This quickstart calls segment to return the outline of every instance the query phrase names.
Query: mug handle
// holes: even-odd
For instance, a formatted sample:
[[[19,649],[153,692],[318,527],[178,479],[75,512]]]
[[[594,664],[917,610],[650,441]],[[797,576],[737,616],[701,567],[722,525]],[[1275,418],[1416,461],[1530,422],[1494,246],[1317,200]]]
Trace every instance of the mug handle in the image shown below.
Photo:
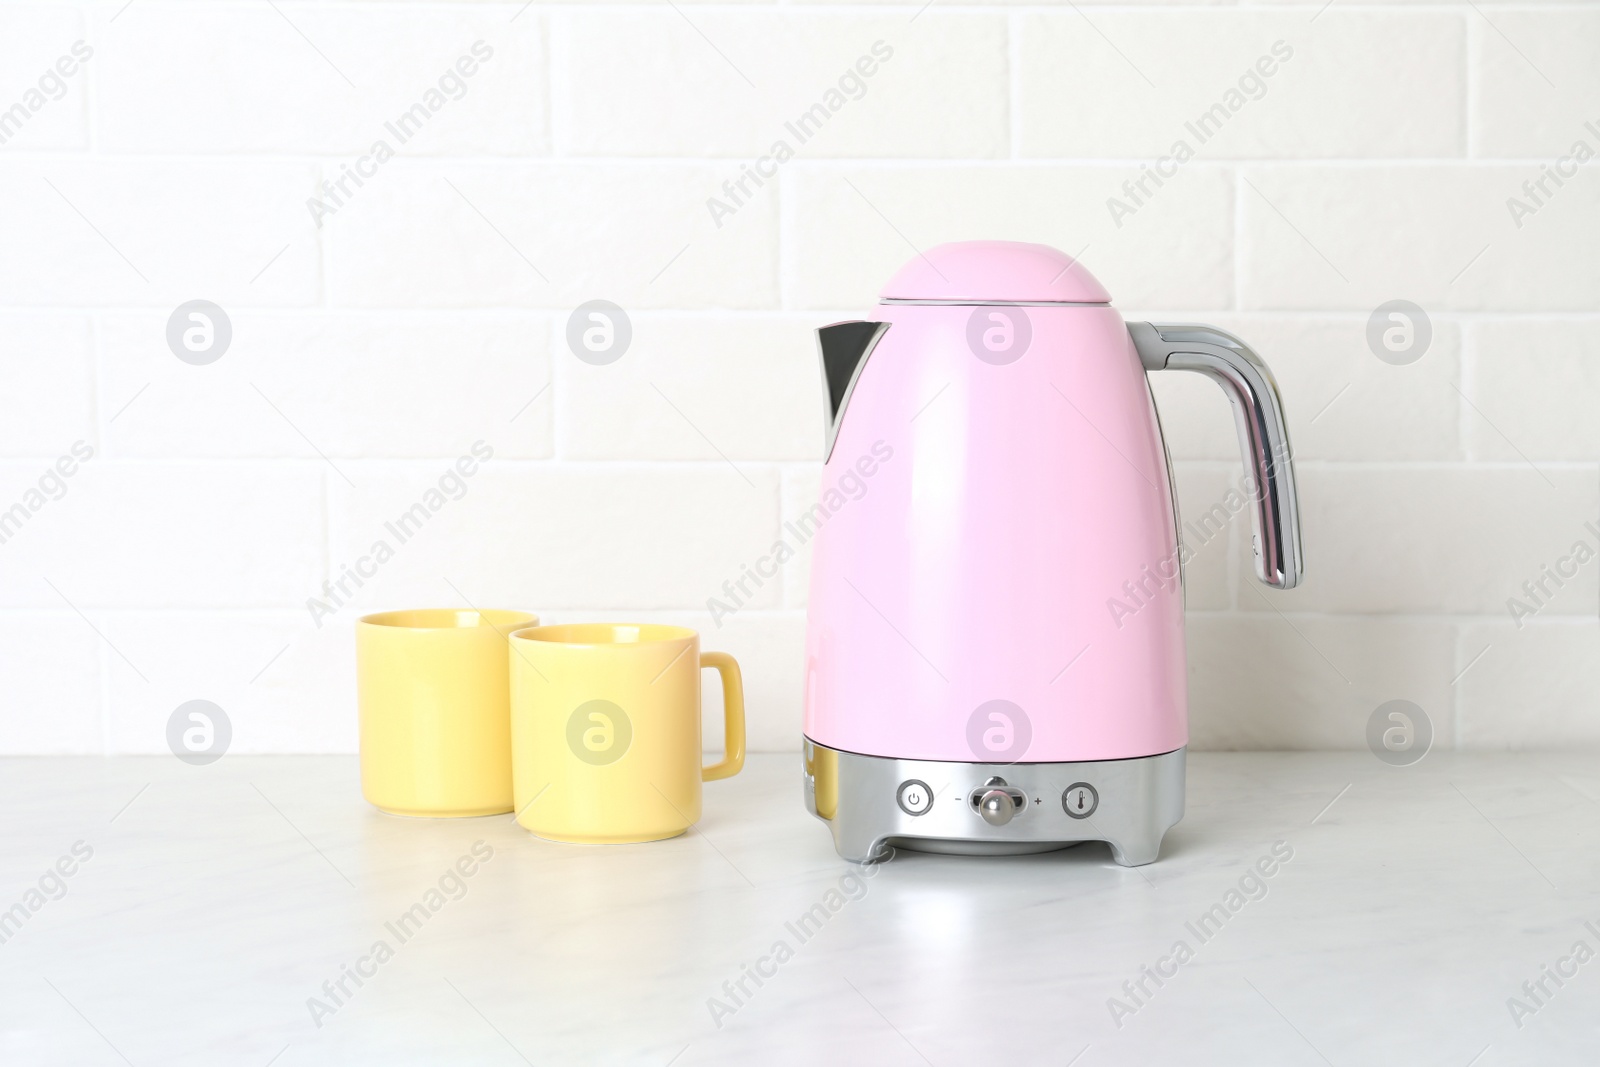
[[[742,769],[745,753],[745,731],[744,702],[741,671],[734,657],[724,652],[713,651],[700,654],[700,668],[713,667],[718,670],[722,682],[724,697],[725,741],[725,758],[720,762],[702,768],[702,781],[710,781],[731,777]]]

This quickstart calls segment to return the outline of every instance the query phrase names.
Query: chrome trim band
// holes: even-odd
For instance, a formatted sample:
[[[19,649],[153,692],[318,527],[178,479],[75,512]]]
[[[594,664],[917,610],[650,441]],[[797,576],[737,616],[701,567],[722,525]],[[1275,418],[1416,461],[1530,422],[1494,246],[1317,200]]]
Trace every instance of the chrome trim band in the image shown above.
[[[1183,816],[1186,749],[1122,760],[1046,763],[988,764],[898,759],[857,754],[828,748],[806,738],[803,793],[808,810],[829,825],[839,856],[856,863],[884,860],[895,846],[921,851],[1000,855],[1048,851],[1087,841],[1107,841],[1117,863],[1132,867],[1156,861],[1163,837]],[[995,775],[1026,794],[1029,802],[1003,825],[992,825],[971,807],[970,797]],[[911,780],[926,783],[934,798],[919,814],[910,814],[898,799],[901,785]],[[1092,812],[1068,815],[1063,797],[1073,786],[1090,785],[1097,799]]]

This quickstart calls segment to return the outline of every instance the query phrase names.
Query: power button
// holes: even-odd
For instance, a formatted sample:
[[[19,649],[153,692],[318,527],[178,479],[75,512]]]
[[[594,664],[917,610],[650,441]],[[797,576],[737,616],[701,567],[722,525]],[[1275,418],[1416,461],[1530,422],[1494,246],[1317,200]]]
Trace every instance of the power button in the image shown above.
[[[897,794],[897,804],[907,815],[918,816],[926,813],[931,807],[933,800],[933,795],[926,783],[918,780],[908,780],[900,785]]]

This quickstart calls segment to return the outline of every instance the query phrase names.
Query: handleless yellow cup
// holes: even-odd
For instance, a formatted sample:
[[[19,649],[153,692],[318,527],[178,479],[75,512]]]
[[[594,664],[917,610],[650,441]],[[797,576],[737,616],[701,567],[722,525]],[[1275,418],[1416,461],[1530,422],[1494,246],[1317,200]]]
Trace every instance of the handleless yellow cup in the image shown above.
[[[537,616],[518,611],[432,609],[388,612],[363,617],[357,624],[357,645],[361,780],[364,798],[383,811],[407,816],[464,817],[512,812],[508,635],[517,628],[538,624]]]
[[[742,679],[737,662],[725,652],[700,653],[698,633],[687,628],[649,624],[582,624],[528,628],[512,633],[511,682],[513,777],[517,822],[537,836],[566,842],[619,843],[659,840],[680,835],[701,816],[701,782],[733,776],[743,767],[745,740]],[[706,666],[720,671],[724,696],[725,758],[710,767],[701,763],[701,674]]]

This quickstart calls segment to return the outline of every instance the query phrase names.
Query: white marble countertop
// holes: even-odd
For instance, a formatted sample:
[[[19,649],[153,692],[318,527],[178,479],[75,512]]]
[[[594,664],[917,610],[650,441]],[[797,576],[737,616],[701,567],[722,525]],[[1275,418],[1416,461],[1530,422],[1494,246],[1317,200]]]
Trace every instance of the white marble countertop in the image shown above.
[[[502,817],[454,822],[382,816],[360,800],[353,757],[229,757],[203,768],[165,758],[0,760],[0,972],[0,1063],[84,1065],[629,1064],[1131,1064],[1540,1065],[1600,1063],[1600,958],[1577,962],[1576,943],[1600,953],[1600,754],[1466,756],[1436,753],[1411,768],[1392,768],[1365,754],[1200,754],[1190,758],[1188,811],[1154,866],[1123,870],[1100,844],[1034,857],[974,859],[901,853],[867,878],[835,857],[827,830],[802,809],[798,756],[756,756],[738,778],[708,786],[704,821],[686,837],[651,845],[586,847],[539,842]],[[1219,903],[1229,917],[1201,938],[1192,924]],[[394,923],[419,902],[428,917],[403,932]],[[466,856],[470,878],[446,875]]]

